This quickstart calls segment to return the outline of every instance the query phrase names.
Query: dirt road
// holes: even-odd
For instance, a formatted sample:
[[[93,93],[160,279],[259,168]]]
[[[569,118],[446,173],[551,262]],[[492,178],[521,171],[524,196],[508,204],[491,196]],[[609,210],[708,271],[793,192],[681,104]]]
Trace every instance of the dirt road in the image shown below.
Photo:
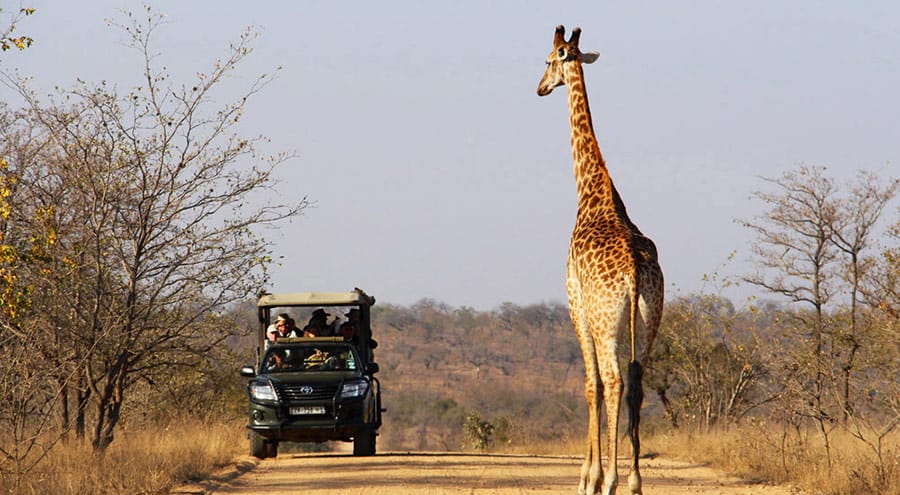
[[[447,453],[388,453],[370,457],[355,457],[343,454],[311,455],[281,455],[277,458],[263,461],[243,474],[220,476],[218,480],[180,488],[176,493],[187,494],[248,495],[254,494],[277,495],[297,494],[314,495],[360,494],[371,495],[400,495],[407,494],[446,495],[450,494],[491,495],[576,493],[580,459],[567,456],[483,455]],[[791,493],[788,489],[747,483],[722,476],[707,468],[657,457],[641,461],[646,495],[662,494],[669,495],[703,494],[730,495],[746,494],[787,495]],[[627,493],[625,460],[620,458],[620,494]],[[250,459],[243,461],[243,471],[252,467]]]

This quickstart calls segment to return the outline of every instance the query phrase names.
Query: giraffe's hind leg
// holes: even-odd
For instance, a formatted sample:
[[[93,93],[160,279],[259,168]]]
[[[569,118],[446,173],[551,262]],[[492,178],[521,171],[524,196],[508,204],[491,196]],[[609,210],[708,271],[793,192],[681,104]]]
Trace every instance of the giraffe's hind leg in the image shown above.
[[[622,396],[622,381],[617,368],[613,367],[611,372],[604,373],[604,382],[607,429],[606,433],[607,441],[607,465],[604,473],[602,491],[603,495],[614,495],[618,484],[618,475],[616,462],[618,447],[618,425],[620,408]]]
[[[589,423],[587,435],[585,459],[582,466],[579,487],[578,491],[579,495],[593,495],[597,493],[597,486],[603,475],[601,460],[601,412],[600,408],[603,401],[604,389],[598,375],[590,368],[596,369],[596,363],[586,359],[587,375],[585,385],[585,394],[589,412]],[[585,358],[588,352],[593,356],[593,345],[589,345]]]

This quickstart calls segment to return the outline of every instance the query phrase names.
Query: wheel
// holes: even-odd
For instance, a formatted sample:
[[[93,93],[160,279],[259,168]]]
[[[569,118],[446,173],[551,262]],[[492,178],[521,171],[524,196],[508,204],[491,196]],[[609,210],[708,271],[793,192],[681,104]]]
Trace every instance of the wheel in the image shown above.
[[[268,443],[265,438],[254,431],[250,430],[249,433],[250,455],[257,458],[264,459],[267,457]]]
[[[273,458],[277,457],[278,449],[278,441],[274,440],[269,440],[265,442],[265,451],[266,457]]]
[[[370,428],[367,428],[353,439],[353,456],[371,456],[376,454],[376,435],[374,429]]]

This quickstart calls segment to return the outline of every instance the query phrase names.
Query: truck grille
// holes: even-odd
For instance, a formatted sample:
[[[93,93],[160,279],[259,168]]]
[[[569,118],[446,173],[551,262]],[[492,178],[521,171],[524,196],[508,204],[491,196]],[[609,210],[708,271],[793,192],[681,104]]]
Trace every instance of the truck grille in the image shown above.
[[[333,399],[337,392],[337,386],[333,385],[317,385],[295,384],[279,384],[277,387],[277,394],[280,400],[288,402],[314,400],[329,400]]]

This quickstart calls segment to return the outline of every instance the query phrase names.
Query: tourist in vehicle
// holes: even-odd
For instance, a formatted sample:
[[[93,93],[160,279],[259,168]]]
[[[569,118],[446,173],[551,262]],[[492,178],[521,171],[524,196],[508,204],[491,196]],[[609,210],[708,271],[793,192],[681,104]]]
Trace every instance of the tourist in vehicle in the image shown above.
[[[355,308],[351,308],[345,315],[348,320],[341,325],[339,329],[339,334],[346,340],[356,341],[358,336],[359,314],[359,309]]]
[[[280,327],[278,326],[278,322],[276,322],[276,327],[279,331],[280,337],[301,337],[301,332],[297,327],[294,319],[290,317],[286,314],[282,314],[278,316],[281,321],[282,326]]]
[[[334,336],[337,319],[328,324],[327,319],[331,315],[321,308],[317,308],[312,314],[308,323],[303,330],[303,337],[325,337]]]
[[[295,337],[299,337],[300,335],[293,319],[286,313],[278,314],[276,321],[267,328],[267,338],[269,342],[275,342],[278,338]]]
[[[268,371],[275,370],[279,370],[284,369],[287,365],[287,360],[288,358],[287,351],[281,349],[277,349],[270,352],[267,359],[264,369]]]
[[[352,308],[344,315],[349,319],[340,326],[338,334],[346,340],[353,342],[357,346],[361,346],[360,337],[360,310],[357,308]],[[367,348],[367,358],[370,363],[374,360],[374,356],[373,351],[378,345],[377,341],[369,337]]]

